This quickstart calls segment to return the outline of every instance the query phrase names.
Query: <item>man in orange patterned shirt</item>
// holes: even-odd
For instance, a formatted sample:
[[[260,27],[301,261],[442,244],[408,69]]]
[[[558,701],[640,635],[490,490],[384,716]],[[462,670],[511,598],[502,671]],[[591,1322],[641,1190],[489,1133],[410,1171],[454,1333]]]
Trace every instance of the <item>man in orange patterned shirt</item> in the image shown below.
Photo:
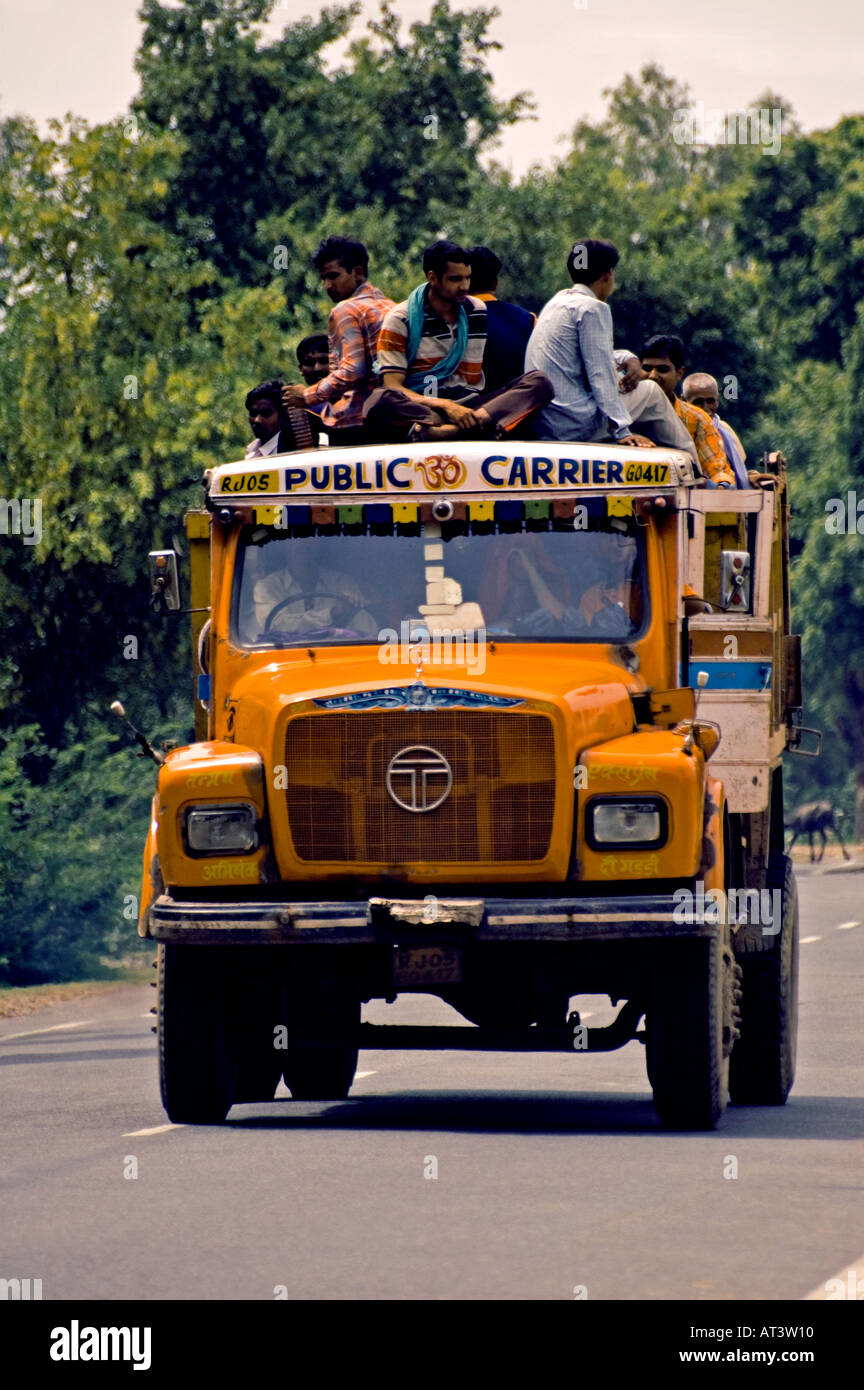
[[[323,378],[305,386],[287,385],[283,391],[283,404],[319,413],[332,447],[352,446],[367,440],[363,424],[363,407],[376,382],[373,371],[378,334],[383,318],[394,303],[368,280],[368,252],[364,244],[346,237],[331,236],[321,243],[313,258],[326,292],[334,304],[327,323],[330,369]]]
[[[707,412],[681,399],[676,390],[684,375],[683,342],[675,335],[657,335],[649,338],[642,349],[641,362],[644,374],[659,384],[670,400],[693,440],[701,468],[709,484],[719,488],[731,488],[735,486],[735,477],[726,455],[721,436]]]

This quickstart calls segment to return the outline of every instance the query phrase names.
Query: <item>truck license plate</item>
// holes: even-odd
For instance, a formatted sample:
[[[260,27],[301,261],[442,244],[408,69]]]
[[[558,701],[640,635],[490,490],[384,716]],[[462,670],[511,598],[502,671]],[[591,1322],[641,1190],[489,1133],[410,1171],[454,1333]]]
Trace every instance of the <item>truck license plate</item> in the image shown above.
[[[461,952],[458,948],[442,947],[420,947],[407,949],[396,948],[394,955],[394,984],[406,988],[416,986],[421,988],[429,984],[452,983],[461,981]]]

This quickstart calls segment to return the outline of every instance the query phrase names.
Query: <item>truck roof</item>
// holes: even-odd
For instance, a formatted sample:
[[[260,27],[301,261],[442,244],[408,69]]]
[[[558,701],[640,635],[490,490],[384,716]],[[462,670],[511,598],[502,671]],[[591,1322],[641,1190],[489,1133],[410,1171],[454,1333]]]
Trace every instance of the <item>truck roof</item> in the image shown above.
[[[689,455],[673,449],[626,447],[610,444],[539,441],[449,441],[445,444],[381,445],[299,452],[223,464],[208,471],[204,476],[211,504],[229,498],[283,504],[294,499],[361,504],[376,498],[397,503],[415,503],[443,496],[501,497],[510,496],[555,497],[587,491],[613,493],[691,487],[698,481]]]

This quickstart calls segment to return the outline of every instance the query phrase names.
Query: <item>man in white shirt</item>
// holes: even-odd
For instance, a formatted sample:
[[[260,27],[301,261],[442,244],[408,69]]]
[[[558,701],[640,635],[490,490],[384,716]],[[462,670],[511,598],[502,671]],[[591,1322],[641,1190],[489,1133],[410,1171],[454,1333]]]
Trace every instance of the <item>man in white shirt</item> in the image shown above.
[[[536,415],[537,438],[573,441],[601,441],[609,439],[628,446],[644,444],[643,435],[657,445],[681,449],[697,461],[691,438],[658,385],[643,379],[632,354],[613,350],[612,316],[607,301],[615,289],[615,271],[620,255],[611,242],[586,237],[573,245],[567,263],[573,286],[556,294],[543,308],[528,344],[525,360],[526,370],[542,372],[553,384],[555,398]],[[624,369],[623,395],[617,371]]]
[[[280,380],[270,380],[257,385],[246,397],[245,404],[254,438],[246,448],[245,457],[251,459],[316,447],[318,427],[308,411],[294,407],[285,407],[282,402],[282,390],[284,383]]]

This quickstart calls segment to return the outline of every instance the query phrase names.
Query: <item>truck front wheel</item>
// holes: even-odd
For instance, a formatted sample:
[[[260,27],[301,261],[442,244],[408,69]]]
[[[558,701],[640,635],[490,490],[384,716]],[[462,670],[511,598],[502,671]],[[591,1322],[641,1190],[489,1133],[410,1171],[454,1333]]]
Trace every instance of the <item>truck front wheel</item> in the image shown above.
[[[283,1073],[284,1080],[294,1100],[340,1100],[346,1098],[354,1079],[358,1058],[356,1036],[360,1020],[360,1000],[311,986],[301,996],[296,996],[288,1008],[288,1044]]]
[[[653,983],[651,1002],[647,1018],[647,1060],[655,1108],[665,1128],[694,1130],[714,1128],[725,1111],[728,1099],[729,1054],[733,1033],[733,960],[721,937],[710,940],[683,941],[669,946],[658,966]]]
[[[237,1059],[231,1016],[229,977],[219,950],[191,946],[160,943],[158,949],[158,1043],[160,1082],[163,1105],[171,1121],[180,1124],[208,1124],[223,1122],[234,1100]]]

